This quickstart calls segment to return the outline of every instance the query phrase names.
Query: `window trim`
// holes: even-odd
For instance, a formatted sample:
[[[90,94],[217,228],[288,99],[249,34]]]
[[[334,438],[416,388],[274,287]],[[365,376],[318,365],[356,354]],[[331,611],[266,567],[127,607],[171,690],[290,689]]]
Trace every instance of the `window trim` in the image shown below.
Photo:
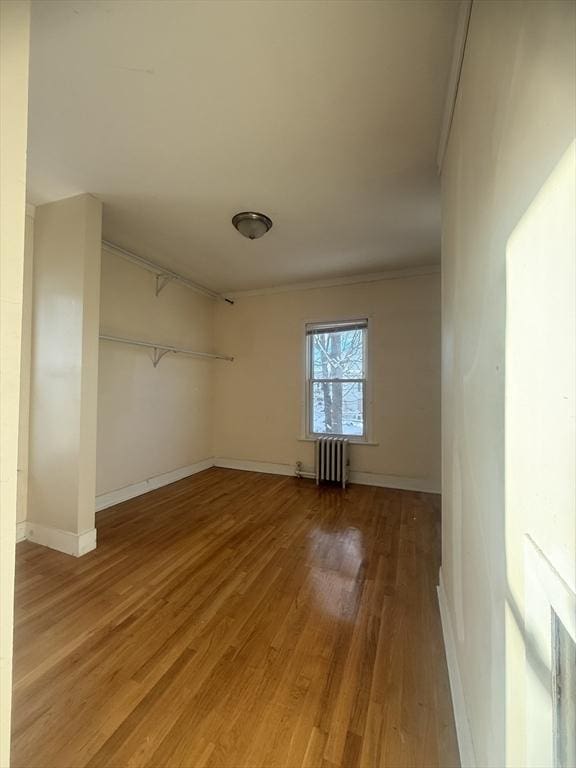
[[[371,421],[372,405],[371,392],[371,335],[370,329],[371,321],[371,315],[344,317],[337,319],[306,320],[303,324],[304,354],[304,379],[301,440],[313,441],[321,437],[333,436],[345,438],[351,443],[367,445],[376,445],[372,438]],[[311,378],[311,340],[312,336],[309,332],[309,328],[325,326],[329,328],[349,325],[356,322],[365,324],[364,341],[364,378],[352,379],[328,379],[332,382],[360,382],[363,386],[364,422],[362,435],[356,435],[332,433],[317,433],[312,430],[312,411],[311,407],[313,382],[320,380]]]
[[[524,622],[527,635],[532,641],[525,655],[524,671],[520,666],[516,672],[524,678],[526,707],[524,714],[526,761],[527,768],[554,764],[555,753],[554,708],[552,680],[553,662],[553,636],[551,620],[555,613],[568,633],[576,643],[576,595],[574,585],[566,582],[529,534],[525,533],[523,545],[524,593]],[[549,687],[543,690],[541,679],[533,673],[533,660],[531,656],[537,652],[541,662],[549,672]]]

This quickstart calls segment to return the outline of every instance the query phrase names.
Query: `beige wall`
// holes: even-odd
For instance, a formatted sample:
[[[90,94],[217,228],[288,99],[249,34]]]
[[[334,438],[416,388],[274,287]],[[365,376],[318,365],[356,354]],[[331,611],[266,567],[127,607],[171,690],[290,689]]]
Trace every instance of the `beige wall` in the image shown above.
[[[33,250],[34,206],[27,206],[26,215],[23,285],[21,356],[20,408],[18,451],[17,519],[17,523],[23,523],[27,518],[28,484],[30,383],[33,297]]]
[[[193,464],[212,457],[212,379],[215,366],[230,367],[228,363],[167,354],[154,369],[151,360],[152,350],[100,341],[98,417],[97,494],[104,494]],[[101,295],[101,328],[103,333],[149,341],[156,341],[199,351],[212,352],[214,301],[176,283],[169,284],[155,297],[155,275],[105,250],[102,254]]]
[[[34,236],[33,322],[31,375],[28,522],[77,535],[94,529],[96,426],[96,392],[98,369],[98,334],[101,221],[101,203],[88,194],[36,207]],[[35,537],[41,544],[50,542]]]
[[[313,448],[310,442],[301,442],[304,369],[304,322],[368,316],[370,320],[369,342],[372,389],[372,439],[379,445],[351,446],[352,470],[387,476],[401,484],[407,479],[428,490],[438,490],[440,482],[440,375],[440,277],[432,275],[250,296],[239,295],[234,305],[220,304],[216,310],[216,340],[218,348],[235,356],[234,364],[216,367],[215,403],[215,455],[219,458],[277,463],[293,468],[298,459],[311,468],[313,464]]]
[[[522,679],[526,672],[524,653],[523,547],[526,533],[532,533],[554,566],[573,582],[574,562],[573,488],[565,465],[574,451],[568,433],[574,398],[570,320],[570,260],[575,259],[569,231],[574,212],[565,206],[574,174],[573,160],[564,156],[574,137],[575,95],[574,6],[573,2],[474,2],[457,104],[443,172],[443,556],[442,573],[476,762],[482,768],[527,765],[525,703]],[[536,382],[526,381],[527,399],[522,402],[523,433],[507,432],[506,373],[528,375],[525,350],[516,346],[518,339],[535,331],[534,320],[543,320],[557,303],[558,313],[550,315],[544,336],[534,336],[532,365],[550,377],[547,391],[540,373]],[[507,290],[521,293],[530,284],[529,295],[514,303],[514,339],[506,351]],[[520,475],[505,475],[505,442],[525,447],[509,458]],[[525,504],[527,490],[539,494],[537,503]],[[541,472],[548,453],[552,464]],[[558,492],[549,494],[551,484],[558,486]]]
[[[24,250],[29,39],[30,9],[28,1],[0,2],[0,254],[1,258],[0,287],[0,577],[0,767],[6,768],[9,762],[12,660],[15,528],[17,496],[18,425],[20,389],[21,336]]]
[[[576,142],[572,143],[514,229],[507,246],[506,378],[505,409],[506,457],[505,503],[507,587],[506,620],[507,692],[507,750],[509,757],[531,768],[551,764],[553,755],[550,718],[551,680],[548,645],[551,636],[550,613],[544,605],[545,619],[536,623],[530,615],[525,629],[526,616],[540,610],[533,597],[536,590],[530,581],[533,565],[525,566],[527,535],[573,594],[576,590],[576,408]],[[576,599],[561,620],[573,636],[576,632]],[[557,612],[563,600],[557,583],[548,595]],[[548,671],[548,695],[542,698],[539,672],[545,666]],[[533,711],[538,708],[538,717],[529,722],[523,703],[527,701]],[[528,737],[536,721],[540,734],[532,744]],[[533,678],[538,692],[533,691]]]

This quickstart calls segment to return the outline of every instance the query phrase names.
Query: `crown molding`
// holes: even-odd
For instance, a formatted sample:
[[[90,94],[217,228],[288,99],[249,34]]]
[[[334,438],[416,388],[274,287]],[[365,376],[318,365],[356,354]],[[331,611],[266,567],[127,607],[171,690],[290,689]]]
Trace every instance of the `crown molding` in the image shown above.
[[[232,303],[236,297],[246,297],[341,286],[346,285],[376,282],[386,280],[412,278],[440,273],[440,263],[436,264],[394,269],[390,269],[375,273],[369,273],[320,279],[267,287],[217,293],[205,287],[193,283],[188,279],[160,265],[143,258],[108,241],[102,240],[102,250],[111,254],[119,256],[157,274],[165,274],[199,292]]]
[[[460,5],[454,38],[452,60],[448,81],[447,90],[437,156],[437,165],[439,173],[441,173],[450,135],[459,87],[465,51],[470,21],[473,0],[460,0]]]
[[[376,282],[387,280],[412,278],[436,274],[440,273],[440,264],[433,264],[424,266],[390,270],[374,273],[370,273],[300,282],[264,288],[235,291],[229,291],[225,294],[233,299],[243,297],[265,295],[333,287],[356,284]]]

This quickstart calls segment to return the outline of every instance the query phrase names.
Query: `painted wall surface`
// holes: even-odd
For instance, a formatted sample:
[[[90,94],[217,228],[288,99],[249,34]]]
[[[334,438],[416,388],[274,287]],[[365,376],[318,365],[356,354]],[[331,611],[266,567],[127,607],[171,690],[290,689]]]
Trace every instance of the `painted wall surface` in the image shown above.
[[[216,368],[215,455],[220,458],[285,464],[293,468],[299,459],[308,467],[313,466],[313,443],[302,442],[305,364],[304,325],[306,321],[338,320],[354,317],[369,317],[369,361],[372,395],[372,419],[371,438],[377,445],[352,445],[351,450],[352,470],[413,479],[430,490],[438,490],[440,483],[440,277],[436,274],[422,276],[251,296],[239,295],[234,305],[220,304],[216,311],[216,346],[235,356],[234,364]]]
[[[20,389],[21,337],[23,286],[28,91],[28,74],[30,3],[26,0],[0,4],[0,264],[0,549],[0,767],[5,768],[9,765],[12,672],[14,565],[17,493],[18,424]]]
[[[36,207],[34,235],[33,323],[31,380],[28,520],[44,526],[77,534],[94,528],[96,425],[96,392],[98,369],[98,334],[101,221],[101,203],[88,194]]]
[[[151,360],[152,350],[101,341],[98,392],[97,494],[103,494],[184,467],[213,456],[211,431],[213,371],[216,366],[230,367],[228,363],[167,354],[154,369]],[[106,334],[163,343],[204,352],[213,352],[213,300],[176,283],[169,283],[156,298],[155,293],[155,275],[103,249],[101,279],[101,331]]]
[[[570,175],[574,178],[573,156],[565,155],[575,136],[575,6],[569,2],[474,2],[454,121],[442,175],[443,214],[442,279],[443,347],[443,577],[477,766],[526,766],[526,741],[522,678],[526,674],[523,629],[523,541],[527,532],[535,535],[553,565],[574,582],[574,507],[567,464],[575,449],[568,435],[573,414],[573,369],[569,312],[574,300],[570,268],[574,244],[569,242],[574,210],[569,210]],[[515,445],[525,447],[514,455],[515,476],[505,474],[505,443],[513,437],[507,426],[506,368],[527,374],[525,347],[516,343],[523,334],[534,342],[532,365],[543,367],[535,382],[527,382],[523,433],[514,432]],[[547,334],[556,325],[547,345],[533,322],[546,317],[557,306],[545,326]],[[507,310],[516,330],[511,348],[506,349]],[[507,290],[525,298],[507,306]],[[538,502],[524,503],[531,489],[539,494]],[[554,493],[542,493],[552,483],[563,487]]]
[[[33,293],[33,260],[34,206],[27,206],[26,215],[23,284],[21,355],[20,408],[18,450],[17,507],[17,523],[24,522],[27,517],[28,483],[30,384],[32,325]]]
[[[553,745],[541,730],[551,731],[552,676],[548,660],[551,631],[549,606],[541,623],[535,627],[530,615],[525,630],[523,618],[534,611],[534,586],[528,582],[534,567],[526,564],[528,536],[574,596],[576,592],[576,167],[576,141],[572,143],[514,229],[507,246],[506,381],[505,406],[506,458],[506,559],[507,571],[506,604],[507,705],[507,751],[510,758],[532,768],[553,764]],[[576,641],[576,600],[565,625]],[[561,591],[556,587],[547,595],[552,605],[559,604]],[[526,744],[532,722],[538,723],[539,736]],[[537,720],[527,713],[525,703],[533,709],[543,698]]]

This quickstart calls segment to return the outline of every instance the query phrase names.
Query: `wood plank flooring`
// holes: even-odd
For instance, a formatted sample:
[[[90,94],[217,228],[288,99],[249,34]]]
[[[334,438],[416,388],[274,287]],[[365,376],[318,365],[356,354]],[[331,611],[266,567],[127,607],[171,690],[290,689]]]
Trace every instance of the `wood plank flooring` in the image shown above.
[[[439,563],[439,498],[430,495],[361,486],[317,489],[311,481],[220,469],[212,469],[97,514],[98,549],[78,560],[27,542],[18,545],[17,558],[13,748],[13,768],[151,767],[222,768],[349,768],[453,767],[459,765],[435,589]]]

